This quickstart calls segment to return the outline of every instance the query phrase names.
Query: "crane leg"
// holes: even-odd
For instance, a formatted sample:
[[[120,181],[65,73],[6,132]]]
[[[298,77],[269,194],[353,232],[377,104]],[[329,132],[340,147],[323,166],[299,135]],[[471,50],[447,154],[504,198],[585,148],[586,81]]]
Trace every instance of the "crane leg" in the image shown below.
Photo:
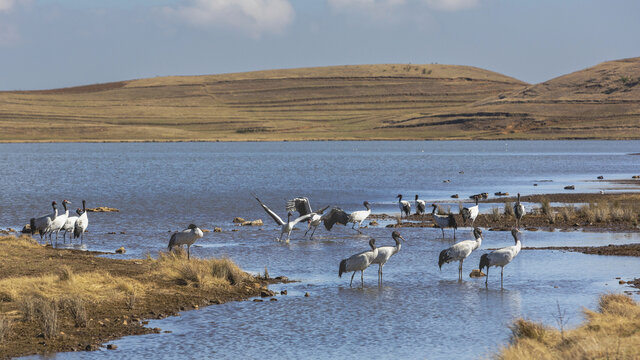
[[[361,270],[361,287],[364,288],[363,272],[363,270]]]
[[[310,236],[310,239],[314,237],[313,236],[315,232],[316,231],[318,226],[315,226]]]
[[[441,228],[442,233],[442,237],[444,241],[445,236],[444,235],[444,228]]]
[[[454,240],[456,240],[456,228],[454,228]]]
[[[187,249],[188,255],[188,260],[190,260],[190,245],[187,245],[187,247],[188,251]]]
[[[459,280],[462,280],[462,272],[463,260],[461,260],[459,266]]]
[[[487,272],[485,282],[485,286],[488,287],[488,278],[489,268],[487,265]]]
[[[350,283],[350,287],[352,287],[352,282],[355,275],[355,270],[352,275]]]
[[[501,267],[501,288],[503,288],[503,273],[504,267]]]
[[[383,266],[384,265],[380,264],[378,274],[378,278],[379,284],[382,284],[382,271]]]

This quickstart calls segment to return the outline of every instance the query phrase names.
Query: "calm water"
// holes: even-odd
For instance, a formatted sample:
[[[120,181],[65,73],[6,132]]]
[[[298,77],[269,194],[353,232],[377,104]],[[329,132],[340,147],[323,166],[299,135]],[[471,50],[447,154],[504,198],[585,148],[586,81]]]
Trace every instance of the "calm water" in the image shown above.
[[[336,204],[349,211],[361,209],[362,200],[370,201],[374,212],[398,213],[395,197],[399,192],[412,199],[415,194],[428,201],[446,200],[456,192],[463,198],[479,192],[539,193],[562,192],[565,185],[576,184],[576,191],[599,191],[604,184],[584,181],[603,175],[607,178],[629,178],[639,171],[640,157],[627,155],[638,151],[639,141],[501,142],[347,142],[119,144],[0,144],[1,191],[0,227],[21,228],[32,216],[47,214],[51,200],[69,199],[75,209],[86,198],[89,206],[119,207],[121,213],[89,213],[90,231],[85,238],[88,249],[111,251],[125,245],[128,257],[139,257],[165,249],[170,230],[182,229],[192,221],[204,228],[223,227],[223,233],[207,233],[192,250],[196,256],[230,256],[246,270],[257,272],[267,266],[271,275],[285,275],[301,282],[276,286],[273,290],[288,289],[288,296],[278,296],[278,302],[237,302],[186,312],[181,316],[149,323],[173,333],[121,338],[117,351],[57,354],[56,358],[145,358],[151,353],[160,358],[241,358],[355,358],[476,358],[488,356],[509,338],[508,323],[522,316],[553,324],[556,302],[567,312],[571,325],[582,321],[581,307],[594,307],[599,293],[626,290],[614,277],[636,278],[640,263],[638,258],[606,257],[556,251],[523,251],[505,270],[505,290],[500,290],[498,270],[491,269],[489,289],[484,288],[484,279],[466,279],[457,283],[457,264],[448,264],[438,271],[437,254],[452,243],[441,239],[438,229],[400,229],[407,241],[386,266],[384,287],[376,286],[376,267],[365,271],[365,290],[348,288],[349,277],[337,278],[339,260],[367,248],[368,235],[375,237],[380,245],[391,245],[390,230],[382,227],[364,229],[365,236],[340,226],[330,233],[319,228],[313,241],[301,239],[303,231],[293,231],[291,245],[273,242],[279,231],[250,195],[251,190],[283,216],[285,199],[302,194],[309,196],[313,207]],[[627,243],[640,241],[639,233],[524,232],[524,246]],[[513,244],[509,233],[486,231],[482,249]],[[235,216],[266,221],[263,228],[234,227],[231,221]],[[477,266],[482,250],[472,254],[463,267],[465,274]],[[473,238],[468,228],[460,230],[460,238]]]

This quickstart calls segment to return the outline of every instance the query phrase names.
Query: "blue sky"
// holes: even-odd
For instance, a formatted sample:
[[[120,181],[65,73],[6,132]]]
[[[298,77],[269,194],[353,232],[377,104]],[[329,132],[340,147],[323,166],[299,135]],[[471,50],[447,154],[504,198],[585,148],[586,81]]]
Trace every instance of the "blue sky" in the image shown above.
[[[532,83],[540,82],[608,60],[640,56],[640,1],[539,0],[211,0],[0,0],[0,90],[42,89],[168,75],[196,75],[296,67],[383,63],[431,63],[471,65],[499,72]]]

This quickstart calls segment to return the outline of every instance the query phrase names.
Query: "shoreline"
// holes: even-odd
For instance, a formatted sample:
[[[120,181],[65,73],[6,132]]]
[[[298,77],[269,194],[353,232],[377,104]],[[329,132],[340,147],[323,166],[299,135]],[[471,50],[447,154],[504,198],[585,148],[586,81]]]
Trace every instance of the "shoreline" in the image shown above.
[[[427,138],[423,139],[411,138],[374,138],[364,139],[360,138],[330,139],[283,139],[198,139],[190,140],[186,139],[178,140],[156,139],[121,140],[113,139],[76,141],[68,140],[0,140],[0,144],[34,144],[38,143],[55,144],[90,144],[113,143],[218,143],[261,142],[272,142],[276,143],[289,142],[358,142],[381,141],[401,141],[405,142],[444,141],[450,142],[457,141],[613,141],[635,141],[640,140],[640,137],[624,138],[617,138],[607,137],[599,138],[587,137],[543,138],[528,138],[510,137],[488,138],[476,138],[462,137],[458,138],[442,137],[440,138]],[[637,155],[634,152],[625,155]]]
[[[58,249],[38,244],[28,236],[0,236],[0,255],[4,257],[0,273],[0,358],[74,351],[88,351],[97,350],[109,341],[131,335],[160,333],[162,329],[146,327],[148,320],[177,316],[180,311],[195,310],[206,306],[234,301],[245,301],[254,297],[270,298],[275,301],[275,293],[267,288],[269,284],[290,282],[286,277],[268,278],[250,275],[241,270],[229,259],[187,259],[183,251],[172,253],[159,253],[158,260],[153,258],[122,260],[97,256],[105,253],[70,249]]]

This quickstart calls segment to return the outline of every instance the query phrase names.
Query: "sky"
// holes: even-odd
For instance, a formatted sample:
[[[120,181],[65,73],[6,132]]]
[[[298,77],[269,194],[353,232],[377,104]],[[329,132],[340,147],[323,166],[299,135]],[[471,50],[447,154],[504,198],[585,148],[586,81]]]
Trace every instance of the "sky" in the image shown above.
[[[169,75],[198,75],[273,69],[321,66],[392,63],[470,65],[498,72],[531,83],[537,83],[605,61],[640,56],[640,1],[632,0],[243,0],[0,0],[0,90],[20,90],[45,89]]]

